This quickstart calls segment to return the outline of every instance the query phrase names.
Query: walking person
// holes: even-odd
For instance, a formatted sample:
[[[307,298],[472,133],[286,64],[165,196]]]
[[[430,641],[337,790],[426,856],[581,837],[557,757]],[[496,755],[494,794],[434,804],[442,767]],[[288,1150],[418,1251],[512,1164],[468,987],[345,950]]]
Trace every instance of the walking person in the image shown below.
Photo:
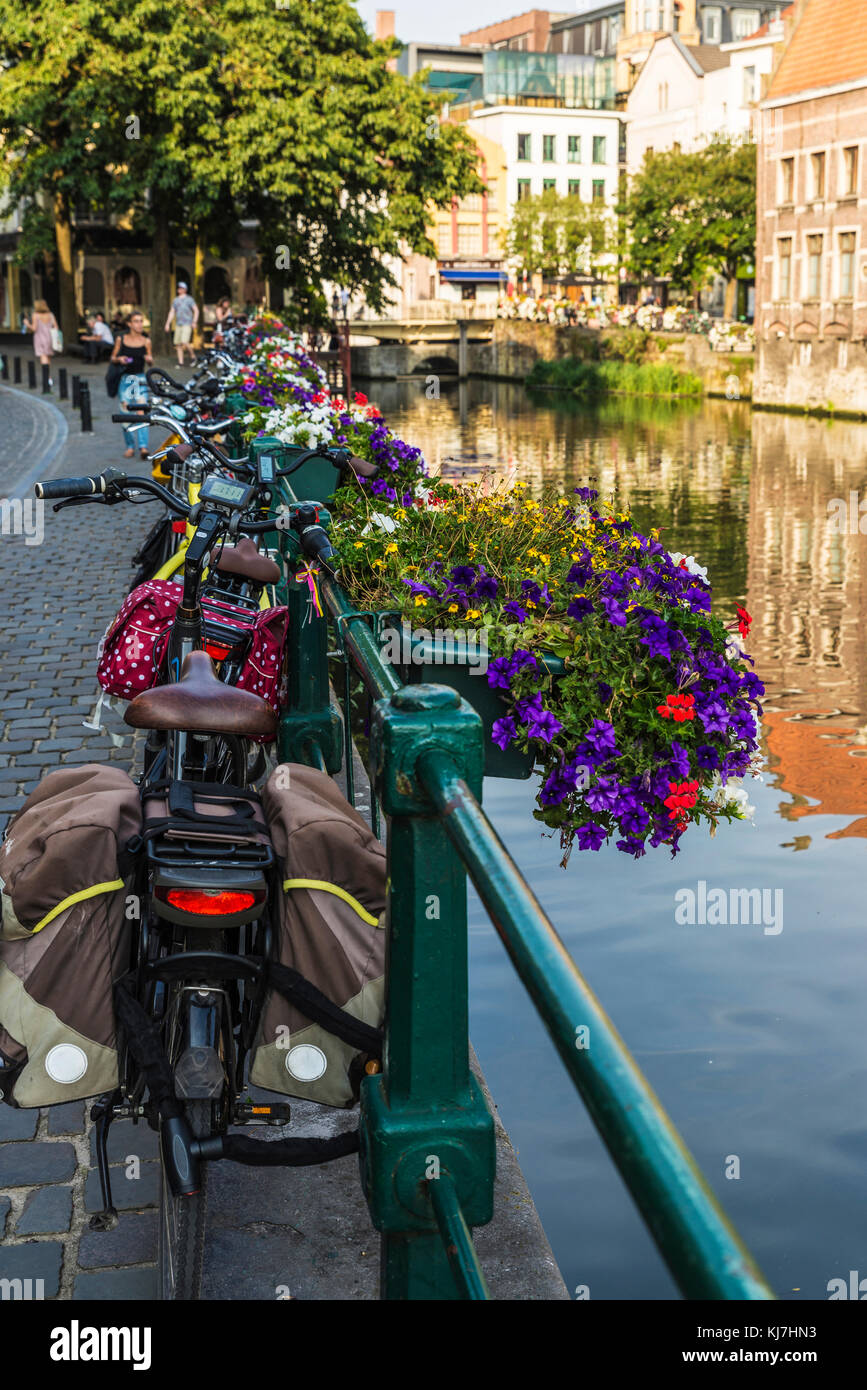
[[[150,404],[150,398],[145,372],[147,367],[153,365],[151,341],[143,332],[144,320],[142,313],[137,311],[130,315],[127,329],[116,338],[110,364],[118,364],[124,368],[118,387],[118,400],[125,409]],[[123,433],[126,446],[124,457],[133,457],[137,446],[143,459],[147,459],[149,430],[146,424],[138,426],[124,427]]]
[[[198,306],[190,294],[186,283],[179,282],[177,294],[172,302],[165,326],[166,333],[174,322],[174,332],[173,339],[177,354],[178,366],[183,368],[185,351],[189,347],[191,365],[196,366],[195,351],[192,344],[193,331],[198,322],[199,314]]]
[[[25,316],[24,323],[26,330],[33,333],[33,350],[42,365],[49,365],[54,352],[54,334],[59,332],[59,326],[45,299],[37,299],[34,304],[32,319]]]

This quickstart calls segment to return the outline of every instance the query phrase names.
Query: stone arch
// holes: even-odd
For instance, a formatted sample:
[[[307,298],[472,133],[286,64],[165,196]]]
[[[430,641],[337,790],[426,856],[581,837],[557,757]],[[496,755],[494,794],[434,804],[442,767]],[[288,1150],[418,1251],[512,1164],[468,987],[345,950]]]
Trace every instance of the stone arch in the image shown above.
[[[140,306],[142,302],[141,279],[138,271],[135,267],[127,266],[122,266],[115,270],[113,280],[113,290],[115,303],[120,306]]]
[[[457,358],[443,353],[431,353],[417,359],[412,369],[412,375],[424,375],[428,374],[443,375],[456,375],[458,368]]]

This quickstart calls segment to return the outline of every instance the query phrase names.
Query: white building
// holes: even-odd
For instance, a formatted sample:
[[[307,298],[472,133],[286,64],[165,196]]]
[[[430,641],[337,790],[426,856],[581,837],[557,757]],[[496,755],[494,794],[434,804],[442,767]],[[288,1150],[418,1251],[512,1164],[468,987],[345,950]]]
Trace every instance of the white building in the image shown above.
[[[627,101],[627,171],[630,176],[640,169],[647,153],[678,149],[688,152],[700,148],[717,137],[745,138],[751,136],[756,104],[762,93],[762,78],[772,71],[776,48],[783,38],[783,23],[777,20],[744,39],[727,44],[686,46],[675,33],[658,38],[652,47]]]
[[[466,124],[470,131],[487,137],[504,149],[506,160],[506,201],[509,214],[519,200],[553,189],[563,195],[577,195],[587,202],[599,202],[613,208],[617,202],[619,162],[620,117],[613,111],[527,106],[491,106],[476,110]]]

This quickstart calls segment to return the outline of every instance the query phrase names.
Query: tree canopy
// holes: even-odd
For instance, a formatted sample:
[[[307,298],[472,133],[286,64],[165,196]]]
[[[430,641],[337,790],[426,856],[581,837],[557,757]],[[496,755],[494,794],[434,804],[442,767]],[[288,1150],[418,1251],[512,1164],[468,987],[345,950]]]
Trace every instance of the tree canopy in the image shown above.
[[[377,308],[394,279],[389,263],[404,247],[434,254],[425,232],[430,209],[482,188],[475,172],[477,149],[465,129],[437,122],[438,105],[419,78],[408,79],[386,67],[400,49],[396,42],[372,40],[349,0],[207,0],[68,0],[58,9],[31,0],[0,0],[0,192],[23,209],[22,255],[57,251],[62,272],[74,204],[89,201],[125,217],[135,231],[151,236],[162,282],[152,310],[156,321],[168,306],[170,243],[229,243],[244,220],[258,223],[258,245],[267,274],[290,290],[300,316],[316,311],[324,279],[364,292]]]
[[[733,283],[740,264],[755,254],[756,152],[754,144],[718,139],[700,150],[688,153],[672,151],[648,154],[640,171],[632,178],[622,211],[627,231],[627,256],[631,270],[639,279],[669,275],[674,285],[697,296],[712,274],[720,273]]]
[[[584,202],[578,195],[562,195],[553,188],[516,202],[504,239],[505,253],[530,274],[539,272],[547,275],[592,274],[596,271],[600,260],[611,248],[613,231],[611,214],[604,204]]]

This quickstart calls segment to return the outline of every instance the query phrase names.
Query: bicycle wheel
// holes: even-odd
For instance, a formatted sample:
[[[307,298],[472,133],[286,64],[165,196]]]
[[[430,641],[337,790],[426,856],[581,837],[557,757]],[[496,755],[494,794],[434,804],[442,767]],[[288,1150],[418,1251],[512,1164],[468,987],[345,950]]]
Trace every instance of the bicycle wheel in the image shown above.
[[[200,1299],[204,1251],[208,1164],[200,1164],[200,1188],[195,1196],[178,1198],[173,1195],[163,1167],[161,1175],[161,1188],[159,1222],[159,1296],[161,1300],[175,1300],[194,1301]],[[211,1100],[192,1100],[185,1103],[185,1114],[194,1136],[205,1137],[211,1133],[212,1104]]]

